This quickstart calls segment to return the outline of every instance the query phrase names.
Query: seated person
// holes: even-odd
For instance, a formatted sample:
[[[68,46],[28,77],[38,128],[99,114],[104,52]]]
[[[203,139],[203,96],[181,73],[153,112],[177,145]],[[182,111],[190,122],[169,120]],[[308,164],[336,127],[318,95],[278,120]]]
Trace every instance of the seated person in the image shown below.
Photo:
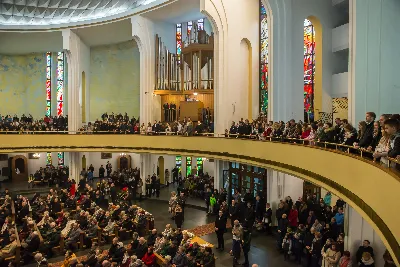
[[[61,235],[60,231],[56,228],[56,223],[54,222],[53,221],[50,225],[50,231],[49,231],[45,240],[43,244],[41,251],[47,254],[47,258],[51,258],[53,255],[52,248],[56,247],[60,245]]]
[[[73,245],[78,242],[79,242],[80,238],[80,233],[81,235],[82,231],[80,228],[78,223],[74,223],[71,225],[71,229],[68,234],[67,238],[65,242],[65,245],[67,249],[73,249]]]
[[[39,232],[33,231],[25,240],[21,242],[21,246],[23,249],[23,253],[22,260],[24,264],[26,264],[33,260],[33,254],[39,249],[40,243],[40,239],[38,233]]]
[[[153,249],[152,247],[148,247],[147,253],[143,256],[142,260],[146,266],[151,267],[157,266],[156,265],[156,257],[154,253],[153,254]]]
[[[16,235],[14,234],[12,234],[9,239],[10,241],[10,243],[3,248],[0,252],[0,263],[4,261],[4,259],[11,257],[15,255],[15,253],[17,246]]]

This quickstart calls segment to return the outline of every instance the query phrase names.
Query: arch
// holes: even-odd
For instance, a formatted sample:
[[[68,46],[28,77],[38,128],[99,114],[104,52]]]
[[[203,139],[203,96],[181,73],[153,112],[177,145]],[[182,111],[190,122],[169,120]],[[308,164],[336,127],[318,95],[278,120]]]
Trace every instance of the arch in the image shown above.
[[[309,16],[304,21],[304,66],[304,107],[305,121],[314,120],[314,121],[319,119],[319,111],[322,111],[322,80],[323,76],[322,67],[323,54],[322,50],[323,48],[323,32],[322,25],[317,17],[313,16]]]
[[[240,43],[241,51],[240,55],[243,74],[243,81],[242,79],[243,84],[241,86],[243,89],[243,91],[246,87],[247,89],[242,96],[243,100],[247,98],[247,117],[249,120],[253,119],[252,114],[252,100],[253,96],[252,85],[252,47],[251,43],[247,38],[243,38]]]
[[[12,157],[11,167],[12,181],[18,183],[24,183],[28,181],[28,168],[27,159],[25,156],[21,155],[17,155],[17,156]],[[18,167],[19,173],[15,172]]]

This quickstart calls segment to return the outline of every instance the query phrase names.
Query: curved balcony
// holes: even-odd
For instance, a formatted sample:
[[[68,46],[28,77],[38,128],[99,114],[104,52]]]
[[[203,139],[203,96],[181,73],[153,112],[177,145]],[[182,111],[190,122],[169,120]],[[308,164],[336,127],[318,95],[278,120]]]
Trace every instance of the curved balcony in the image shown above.
[[[204,137],[162,136],[128,135],[101,134],[85,135],[38,134],[28,135],[7,134],[1,136],[0,153],[25,152],[73,151],[155,153],[160,154],[200,156],[229,161],[235,161],[272,169],[297,176],[327,189],[346,200],[352,206],[369,222],[380,235],[385,244],[389,248],[396,261],[400,263],[400,214],[394,211],[400,211],[400,203],[397,198],[400,191],[400,176],[398,172],[357,156],[335,150],[326,149],[322,147],[308,146],[300,144],[230,138]]]

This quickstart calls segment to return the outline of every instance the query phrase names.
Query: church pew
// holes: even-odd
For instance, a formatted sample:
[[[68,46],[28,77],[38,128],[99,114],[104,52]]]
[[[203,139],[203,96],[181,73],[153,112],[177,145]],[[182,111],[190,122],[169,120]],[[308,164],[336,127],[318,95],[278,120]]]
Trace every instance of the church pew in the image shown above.
[[[5,258],[5,261],[8,262],[14,261],[17,265],[18,266],[20,265],[21,255],[21,245],[20,240],[18,235],[18,231],[16,225],[14,225],[15,230],[16,240],[17,246],[15,251],[15,255],[11,257]]]
[[[166,259],[159,254],[155,252],[154,253],[155,255],[157,260],[156,261],[157,264],[161,266],[167,266],[167,262],[168,263]]]

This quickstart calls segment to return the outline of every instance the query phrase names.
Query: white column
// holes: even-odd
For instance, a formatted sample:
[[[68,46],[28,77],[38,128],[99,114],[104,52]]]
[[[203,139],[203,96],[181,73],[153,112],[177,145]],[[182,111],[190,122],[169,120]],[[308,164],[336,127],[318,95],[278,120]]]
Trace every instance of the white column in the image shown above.
[[[69,106],[68,111],[68,131],[77,131],[81,124],[80,100],[80,83],[81,85],[80,76],[80,38],[74,33],[70,30],[62,30],[63,40],[63,46],[66,52],[66,56],[68,63],[68,102]]]
[[[151,168],[151,154],[140,154],[140,174],[143,181],[143,187],[142,189],[144,193],[145,191],[145,180],[148,175],[152,175]]]
[[[224,187],[223,178],[223,171],[229,169],[229,162],[220,160],[214,160],[214,187],[218,189],[219,189]]]
[[[80,172],[82,168],[81,153],[79,152],[69,152],[69,175],[71,179],[74,179],[78,184],[80,177]]]

